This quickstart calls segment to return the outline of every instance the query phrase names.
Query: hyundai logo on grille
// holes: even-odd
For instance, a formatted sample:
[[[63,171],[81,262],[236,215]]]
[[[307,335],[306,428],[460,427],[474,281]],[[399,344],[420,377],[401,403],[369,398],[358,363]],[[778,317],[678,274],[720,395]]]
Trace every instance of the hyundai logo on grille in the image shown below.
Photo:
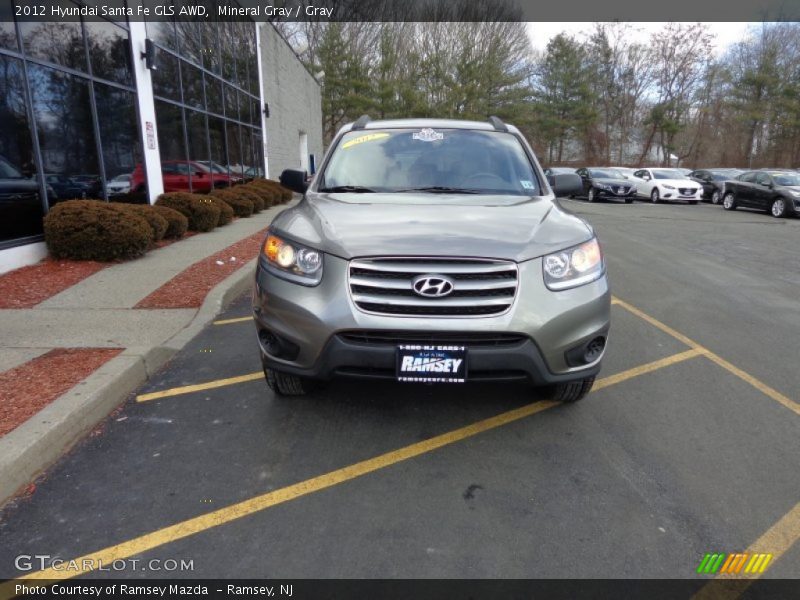
[[[412,285],[414,291],[419,295],[424,297],[437,298],[443,297],[448,295],[453,292],[454,287],[453,282],[447,277],[440,275],[421,275],[414,279]]]

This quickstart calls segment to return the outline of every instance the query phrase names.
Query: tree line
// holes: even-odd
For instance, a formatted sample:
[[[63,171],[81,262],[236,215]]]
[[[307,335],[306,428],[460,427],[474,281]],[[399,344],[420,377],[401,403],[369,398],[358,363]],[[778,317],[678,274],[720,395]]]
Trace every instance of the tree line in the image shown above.
[[[716,57],[713,51],[714,38],[705,23],[668,23],[646,41],[635,35],[635,23],[599,23],[581,38],[563,33],[552,38],[543,52],[533,50],[525,23],[516,22],[503,12],[470,22],[312,22],[279,24],[279,30],[322,85],[323,136],[328,143],[341,125],[366,113],[375,118],[429,117],[483,120],[491,114],[518,125],[547,164],[592,164],[775,167],[800,165],[800,22],[765,23],[750,29],[749,34]]]

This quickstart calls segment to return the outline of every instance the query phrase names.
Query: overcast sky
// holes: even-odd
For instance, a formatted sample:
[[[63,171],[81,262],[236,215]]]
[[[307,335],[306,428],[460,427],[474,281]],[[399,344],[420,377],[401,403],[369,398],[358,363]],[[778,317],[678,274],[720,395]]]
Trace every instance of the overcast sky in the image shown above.
[[[534,47],[538,50],[545,50],[548,41],[563,31],[579,39],[583,39],[582,34],[591,32],[596,24],[592,22],[537,22],[528,24],[528,32]],[[711,32],[715,37],[715,51],[718,56],[731,44],[744,38],[749,23],[725,23],[713,22],[707,24]],[[645,42],[649,39],[651,33],[662,29],[667,23],[649,22],[630,24],[636,30],[634,34],[637,40]]]

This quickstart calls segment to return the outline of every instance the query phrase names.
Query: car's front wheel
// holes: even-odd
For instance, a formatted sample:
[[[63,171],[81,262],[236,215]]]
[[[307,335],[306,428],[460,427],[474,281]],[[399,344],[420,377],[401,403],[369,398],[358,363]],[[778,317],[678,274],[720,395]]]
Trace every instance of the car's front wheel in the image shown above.
[[[594,188],[590,187],[587,193],[587,198],[588,202],[593,202],[597,199],[596,194]]]
[[[630,204],[634,202],[634,198],[632,197],[626,197],[624,201],[626,204]]]
[[[283,396],[301,396],[310,392],[314,386],[314,382],[310,379],[287,373],[273,370],[263,365],[263,370],[268,387],[277,394]]]
[[[595,381],[595,377],[593,376],[584,379],[565,383],[555,384],[551,399],[558,402],[567,403],[577,402],[586,396],[591,390]]]
[[[712,204],[716,205],[720,204],[721,200],[721,194],[720,190],[716,189],[712,192],[710,200]]]
[[[786,202],[783,198],[777,198],[772,203],[770,211],[773,217],[782,218],[786,216],[788,211],[787,209]]]
[[[722,203],[725,210],[735,210],[736,208],[735,196],[734,196],[733,192],[728,192],[724,195]]]
[[[660,200],[660,196],[659,191],[657,188],[653,188],[650,195],[651,201],[654,204],[659,202]]]

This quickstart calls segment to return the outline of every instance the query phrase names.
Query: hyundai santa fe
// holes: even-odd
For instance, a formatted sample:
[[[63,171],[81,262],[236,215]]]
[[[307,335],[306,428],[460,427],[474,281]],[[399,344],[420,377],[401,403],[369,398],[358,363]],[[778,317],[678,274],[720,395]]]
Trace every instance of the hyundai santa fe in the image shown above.
[[[548,183],[531,149],[518,129],[493,117],[487,122],[421,119],[373,121],[363,117],[338,131],[317,173],[309,184],[305,171],[284,170],[280,182],[304,196],[299,203],[283,211],[272,222],[258,259],[253,296],[253,309],[266,383],[279,395],[303,395],[318,382],[340,377],[387,378],[411,384],[526,380],[537,386],[550,386],[553,399],[568,402],[579,400],[590,391],[605,351],[609,328],[610,294],[602,251],[591,225],[560,207],[555,197],[581,193],[582,183],[577,174],[555,174]]]

